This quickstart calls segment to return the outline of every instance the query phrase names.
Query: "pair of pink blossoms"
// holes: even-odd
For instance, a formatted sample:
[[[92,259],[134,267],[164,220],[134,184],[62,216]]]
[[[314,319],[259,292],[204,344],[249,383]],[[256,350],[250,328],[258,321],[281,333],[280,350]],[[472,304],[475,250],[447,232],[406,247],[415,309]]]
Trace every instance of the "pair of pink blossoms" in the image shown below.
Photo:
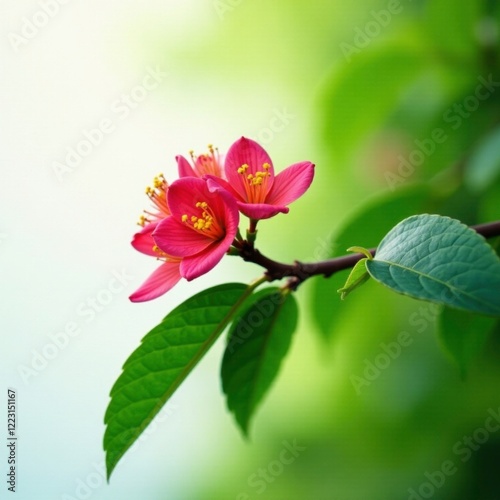
[[[182,277],[190,281],[210,271],[231,247],[237,236],[240,212],[254,221],[269,218],[279,213],[288,213],[287,205],[301,196],[311,184],[314,173],[314,165],[307,161],[294,164],[275,176],[272,162],[266,151],[255,141],[242,137],[231,146],[226,155],[223,171],[218,153],[211,146],[209,155],[192,156],[193,166],[182,156],[176,156],[179,178],[169,186],[162,176],[156,178],[154,188],[148,188],[146,192],[158,210],[141,217],[142,230],[133,236],[132,246],[139,251],[164,261],[129,299],[135,302],[151,300],[169,291]]]

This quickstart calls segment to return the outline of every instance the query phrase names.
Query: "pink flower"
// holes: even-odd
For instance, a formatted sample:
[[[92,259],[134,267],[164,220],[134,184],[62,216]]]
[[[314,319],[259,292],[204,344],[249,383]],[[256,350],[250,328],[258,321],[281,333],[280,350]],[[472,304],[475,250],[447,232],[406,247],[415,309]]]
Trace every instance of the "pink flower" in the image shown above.
[[[159,249],[153,239],[152,234],[159,222],[170,215],[167,198],[168,185],[163,176],[160,175],[154,179],[154,188],[147,187],[146,192],[156,209],[154,212],[144,211],[146,215],[141,216],[139,224],[144,227],[140,232],[135,234],[132,241],[132,246],[138,251],[147,255],[152,256],[163,262],[149,277],[129,298],[133,302],[139,302],[151,300],[160,296],[170,290],[181,278],[179,270],[180,264],[180,259],[166,254]]]
[[[128,298],[133,302],[141,302],[154,299],[162,295],[167,292],[177,284],[181,277],[179,268],[180,268],[181,259],[167,255],[159,249],[153,239],[152,234],[159,222],[153,222],[144,227],[142,231],[134,235],[132,242],[132,246],[137,250],[147,255],[155,257],[163,262],[134,293]]]
[[[180,275],[188,280],[194,279],[204,274],[213,268],[222,258],[233,242],[238,229],[239,215],[236,202],[230,194],[211,180],[207,181],[196,177],[185,177],[173,182],[168,191],[168,203],[172,215],[159,222],[153,233],[153,238],[160,249],[167,254],[180,258]]]
[[[233,195],[237,201],[239,210],[248,217],[255,220],[269,218],[279,213],[288,213],[289,210],[287,206],[301,196],[307,190],[311,183],[314,175],[314,164],[308,161],[300,162],[290,166],[275,176],[272,162],[266,151],[255,141],[242,137],[231,146],[225,158],[225,174],[227,181],[210,176],[206,176],[218,183]]]
[[[194,166],[192,166],[187,159],[180,155],[176,157],[178,168],[179,177],[197,177],[202,178],[203,176],[208,174],[217,177],[223,177],[223,170],[221,164],[221,158],[217,148],[215,148],[211,145],[208,146],[209,152],[208,154],[202,154],[196,157],[192,151],[190,153],[191,159]]]

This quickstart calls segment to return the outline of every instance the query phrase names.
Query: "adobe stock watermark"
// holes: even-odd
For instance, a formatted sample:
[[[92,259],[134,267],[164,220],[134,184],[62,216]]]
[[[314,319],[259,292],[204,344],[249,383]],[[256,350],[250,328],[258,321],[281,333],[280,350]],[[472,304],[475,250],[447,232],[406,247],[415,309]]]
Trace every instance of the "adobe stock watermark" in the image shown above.
[[[75,483],[74,490],[70,493],[63,493],[60,498],[62,500],[87,500],[101,487],[106,484],[106,468],[105,461],[96,461],[91,463],[90,471],[84,474],[80,477],[75,478]],[[158,428],[158,426],[173,416],[180,408],[178,404],[172,401],[165,405],[161,411],[157,414],[149,426],[145,429],[129,451],[120,461],[124,462],[129,459],[140,447],[142,443],[148,440],[151,435],[155,433]]]
[[[378,37],[391,22],[394,16],[398,15],[404,10],[400,0],[389,0],[385,9],[370,11],[371,20],[367,21],[362,28],[358,27],[354,28],[354,36],[352,43],[342,42],[339,45],[346,61],[350,62],[353,55],[361,53],[363,49],[369,46],[374,39]]]
[[[214,10],[216,11],[218,17],[222,21],[227,14],[233,12],[244,0],[214,0],[213,3]]]
[[[413,140],[415,146],[406,158],[402,155],[397,156],[399,163],[397,167],[397,172],[387,171],[383,174],[390,189],[394,191],[396,187],[406,182],[424,162],[428,158],[434,154],[438,147],[450,137],[450,133],[460,128],[464,121],[477,111],[482,102],[486,101],[500,86],[500,82],[494,80],[492,74],[489,74],[487,78],[478,75],[478,84],[475,88],[474,92],[466,97],[461,102],[455,103],[447,109],[442,115],[442,119],[447,128],[438,127],[434,128],[428,137]]]
[[[286,440],[282,442],[283,447],[274,460],[270,461],[266,466],[260,468],[249,476],[247,480],[248,486],[252,489],[250,493],[245,492],[241,492],[237,495],[235,500],[248,500],[252,497],[252,493],[259,495],[265,492],[269,485],[275,482],[278,477],[282,475],[286,467],[292,464],[306,449],[306,447],[298,445],[296,438],[291,442]]]
[[[68,4],[72,0],[41,0],[38,2],[39,8],[33,15],[28,17],[24,16],[21,20],[20,27],[18,32],[10,32],[7,36],[14,52],[19,52],[20,48],[24,47],[39,34],[39,32],[47,26],[50,20],[54,18],[59,13],[61,6]]]
[[[261,128],[254,136],[259,143],[265,146],[270,144],[274,139],[276,135],[284,131],[290,123],[291,121],[295,119],[295,115],[288,112],[287,108],[285,107],[281,109],[276,108],[272,110],[272,115],[266,127]]]
[[[496,410],[490,408],[487,410],[488,416],[481,427],[476,428],[470,435],[465,435],[453,445],[452,450],[453,455],[460,457],[460,462],[465,463],[471,458],[474,452],[476,452],[490,439],[491,435],[497,433],[500,429],[500,407]],[[444,486],[448,478],[454,475],[459,470],[456,460],[449,459],[442,462],[438,469],[431,472],[425,470],[424,474],[425,480],[416,488],[411,487],[407,490],[409,494],[408,500],[422,500],[432,498],[438,490]]]
[[[123,94],[112,102],[109,107],[111,115],[102,118],[94,127],[81,130],[81,138],[75,145],[66,147],[66,153],[63,160],[52,162],[52,169],[57,179],[62,182],[65,175],[74,171],[83,162],[85,158],[92,154],[95,149],[101,146],[107,136],[114,132],[118,128],[118,124],[128,118],[133,109],[137,108],[148,96],[150,92],[157,88],[163,81],[167,75],[158,65],[154,68],[147,66],[145,74],[141,79],[141,83],[131,88],[129,92]]]
[[[398,335],[395,341],[379,344],[381,352],[375,356],[372,361],[365,357],[364,362],[365,367],[361,376],[355,375],[350,375],[350,380],[358,396],[360,395],[363,387],[369,387],[373,382],[379,378],[381,374],[387,370],[394,360],[396,360],[404,352],[404,348],[408,347],[413,343],[414,339],[408,331],[401,331]],[[427,303],[424,305],[420,306],[419,310],[412,313],[409,317],[408,322],[410,326],[415,327],[416,333],[422,333],[434,322],[441,309],[439,305],[432,303]]]
[[[62,329],[54,333],[48,334],[50,340],[43,345],[40,349],[32,349],[30,355],[30,360],[23,364],[19,364],[17,368],[18,373],[25,385],[28,385],[32,379],[36,377],[49,366],[50,362],[57,358],[62,351],[66,349],[72,340],[80,335],[83,329],[82,320],[87,324],[93,322],[98,315],[103,311],[114,301],[116,296],[122,293],[133,279],[125,270],[118,271],[114,269],[111,273],[112,277],[109,279],[106,287],[99,290],[93,295],[88,297],[77,305],[75,312],[77,319],[67,322]]]

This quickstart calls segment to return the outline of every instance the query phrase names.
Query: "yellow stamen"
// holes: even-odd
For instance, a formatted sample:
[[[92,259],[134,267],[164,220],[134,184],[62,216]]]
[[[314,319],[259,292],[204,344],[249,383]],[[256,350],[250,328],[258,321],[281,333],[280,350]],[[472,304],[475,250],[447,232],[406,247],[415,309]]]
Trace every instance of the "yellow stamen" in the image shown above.
[[[213,146],[212,144],[208,144],[208,153],[196,155],[192,149],[189,152],[196,174],[200,177],[207,174],[213,175],[218,177],[222,177],[222,167],[220,163],[220,158],[218,149]]]
[[[143,226],[148,223],[159,220],[168,216],[170,212],[167,201],[167,196],[168,184],[161,173],[153,179],[153,187],[146,187],[145,192],[157,209],[157,212],[150,212],[145,210],[144,212],[148,217],[142,215],[139,221],[139,225]]]
[[[141,215],[137,224],[140,226],[144,227],[147,222],[149,222],[147,218],[143,215]]]
[[[208,203],[204,201],[195,202],[195,207],[201,211],[200,216],[192,215],[189,217],[186,213],[181,217],[181,221],[191,226],[195,230],[215,239],[219,239],[224,233],[223,229],[219,225]]]
[[[257,170],[253,173],[245,174],[249,168],[248,164],[241,165],[237,170],[237,172],[245,177],[243,184],[246,196],[248,202],[253,203],[263,203],[268,192],[268,183],[267,179],[271,177],[271,173],[270,171],[271,167],[270,163],[262,163],[262,170]]]

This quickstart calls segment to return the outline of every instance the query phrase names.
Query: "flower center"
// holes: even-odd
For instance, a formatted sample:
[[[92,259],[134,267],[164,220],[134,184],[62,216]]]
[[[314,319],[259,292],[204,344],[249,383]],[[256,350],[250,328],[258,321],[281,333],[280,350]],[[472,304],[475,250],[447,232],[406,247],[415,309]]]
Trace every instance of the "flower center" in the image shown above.
[[[152,212],[144,210],[145,215],[141,215],[138,224],[143,227],[149,223],[158,221],[170,215],[170,212],[167,201],[167,195],[168,185],[162,173],[153,179],[153,187],[148,186],[145,192],[157,210],[157,212]]]
[[[214,213],[206,201],[196,202],[195,206],[198,210],[198,214],[189,216],[185,213],[181,218],[182,222],[186,224],[196,231],[209,237],[217,240],[223,238],[225,233],[224,229],[221,226]]]
[[[208,146],[209,153],[196,156],[193,151],[190,151],[190,155],[196,170],[199,176],[201,177],[207,174],[213,175],[218,177],[222,177],[222,169],[220,163],[220,157],[218,149],[213,147],[210,143]]]
[[[244,164],[237,169],[238,174],[243,175],[243,183],[245,190],[247,201],[250,203],[264,203],[268,190],[268,180],[271,176],[269,163],[264,163],[262,166],[262,170],[258,170],[253,174],[248,174],[246,173],[249,167],[248,164]]]

